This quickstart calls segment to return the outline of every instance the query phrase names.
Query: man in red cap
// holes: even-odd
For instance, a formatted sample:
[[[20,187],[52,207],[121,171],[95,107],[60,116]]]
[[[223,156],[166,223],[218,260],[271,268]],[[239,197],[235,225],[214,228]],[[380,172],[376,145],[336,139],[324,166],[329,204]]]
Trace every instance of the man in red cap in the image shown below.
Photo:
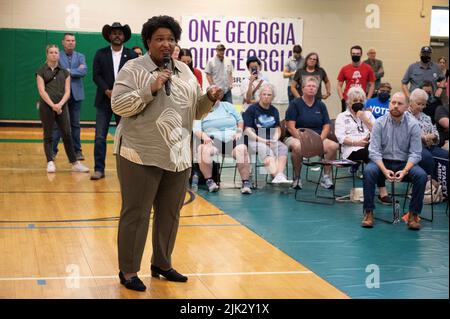
[[[129,40],[131,36],[131,28],[127,25],[123,25],[119,22],[115,22],[111,25],[105,25],[102,30],[102,34],[106,41],[110,42],[110,46],[98,50],[94,58],[93,67],[93,79],[97,86],[95,103],[96,111],[96,124],[94,154],[95,160],[94,172],[90,180],[98,180],[105,177],[106,139],[109,127],[109,124],[113,114],[111,107],[111,95],[113,86],[118,73],[124,64],[129,60],[137,57],[137,54],[131,49],[123,47],[123,44]],[[116,124],[120,122],[120,117],[115,114]]]

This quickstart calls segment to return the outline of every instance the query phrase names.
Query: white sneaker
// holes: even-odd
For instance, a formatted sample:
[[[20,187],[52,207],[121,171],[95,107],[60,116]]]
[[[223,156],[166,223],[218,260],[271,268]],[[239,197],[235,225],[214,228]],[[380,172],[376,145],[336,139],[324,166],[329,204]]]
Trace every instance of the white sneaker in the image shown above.
[[[288,180],[284,174],[282,173],[278,173],[273,179],[271,183],[274,184],[292,184],[293,181],[292,180]]]
[[[245,181],[242,183],[241,192],[243,194],[250,194],[252,193],[251,189],[251,185],[252,186],[250,181]]]
[[[217,192],[219,190],[219,186],[213,181],[215,180],[209,179],[206,182],[207,188],[208,186],[208,190],[211,194],[213,192]]]
[[[334,186],[332,181],[329,175],[323,175],[322,179],[321,180],[320,184],[323,188],[330,189]]]
[[[77,161],[78,162],[74,162],[76,163],[72,165],[72,171],[75,172],[80,172],[87,173],[89,172],[89,168]]]
[[[49,161],[47,164],[47,172],[50,173],[55,173],[56,171],[56,167],[53,161]]]

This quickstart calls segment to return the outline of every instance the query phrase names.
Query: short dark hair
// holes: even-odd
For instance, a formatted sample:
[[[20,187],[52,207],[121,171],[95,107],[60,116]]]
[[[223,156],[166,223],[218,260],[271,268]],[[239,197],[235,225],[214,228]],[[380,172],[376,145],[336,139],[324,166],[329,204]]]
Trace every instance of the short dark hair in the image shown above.
[[[67,36],[75,36],[75,34],[71,33],[64,33],[63,39]]]
[[[248,69],[250,64],[250,63],[255,62],[257,62],[258,65],[261,66],[261,61],[255,56],[251,56],[247,58],[246,65]]]
[[[422,83],[421,88],[426,87],[433,87],[433,85],[431,81],[427,80],[423,80]]]
[[[132,49],[132,50],[139,49],[142,51],[141,47],[137,46],[133,46]]]
[[[302,51],[302,47],[299,45],[294,45],[293,50],[294,53],[301,53]]]
[[[358,45],[355,45],[351,47],[350,52],[350,54],[353,49],[357,49],[361,51],[361,55],[363,52],[363,51],[362,47]]]
[[[142,29],[141,34],[144,47],[149,50],[147,43],[147,39],[151,39],[152,34],[159,28],[167,28],[171,30],[174,35],[176,41],[179,42],[182,30],[178,22],[172,17],[166,15],[160,16],[153,16],[152,18],[148,19],[146,23],[144,23]]]

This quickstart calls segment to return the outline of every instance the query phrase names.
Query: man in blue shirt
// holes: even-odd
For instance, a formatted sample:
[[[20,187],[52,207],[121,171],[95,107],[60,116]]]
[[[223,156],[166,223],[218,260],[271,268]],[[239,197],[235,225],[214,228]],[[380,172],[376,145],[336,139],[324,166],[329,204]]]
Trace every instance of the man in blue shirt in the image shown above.
[[[64,49],[60,53],[60,60],[59,62],[63,68],[69,71],[71,79],[71,94],[68,102],[68,106],[70,118],[71,132],[76,158],[78,160],[84,160],[81,147],[80,136],[80,118],[81,104],[85,97],[83,82],[83,78],[87,73],[87,68],[85,56],[80,53],[75,51],[76,42],[75,35],[70,33],[65,33],[62,43]],[[58,145],[60,138],[60,133],[56,125],[53,132],[53,153],[55,157],[58,150]]]
[[[389,112],[377,120],[372,130],[371,140],[369,146],[369,156],[371,160],[364,170],[364,179],[363,183],[364,193],[364,218],[362,222],[362,227],[371,228],[374,222],[373,218],[375,187],[379,178],[385,178],[392,182],[400,182],[403,180],[411,182],[413,186],[407,221],[409,229],[418,230],[421,228],[419,216],[422,210],[425,187],[427,180],[427,174],[418,164],[421,159],[422,144],[421,139],[421,131],[419,124],[409,112],[406,112],[408,108],[408,103],[404,93],[398,92],[393,95],[389,108]]]
[[[379,87],[377,96],[373,98],[367,100],[365,105],[365,109],[372,112],[373,115],[376,119],[382,116],[389,111],[389,103],[390,95],[392,88],[389,83],[385,82],[386,83],[381,83]]]

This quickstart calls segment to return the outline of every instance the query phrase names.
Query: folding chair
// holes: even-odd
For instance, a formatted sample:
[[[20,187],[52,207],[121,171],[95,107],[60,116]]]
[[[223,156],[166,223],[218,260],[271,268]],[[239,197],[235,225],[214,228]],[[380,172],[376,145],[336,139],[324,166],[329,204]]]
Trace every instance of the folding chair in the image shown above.
[[[334,185],[331,189],[332,193],[332,197],[320,195],[318,192],[321,177],[322,178],[324,166],[340,167],[349,167],[355,164],[355,162],[348,160],[327,160],[323,159],[324,152],[323,143],[319,134],[310,129],[304,128],[300,128],[299,131],[300,141],[303,157],[307,158],[307,160],[302,160],[302,164],[306,166],[320,166],[320,171],[319,175],[314,194],[316,198],[321,198],[331,200],[331,202],[306,199],[301,199],[297,196],[299,191],[298,188],[295,192],[295,199],[298,201],[325,204],[334,204],[334,202],[336,197]],[[318,161],[310,161],[309,158],[318,156],[322,159]],[[332,170],[332,179],[334,178]]]

